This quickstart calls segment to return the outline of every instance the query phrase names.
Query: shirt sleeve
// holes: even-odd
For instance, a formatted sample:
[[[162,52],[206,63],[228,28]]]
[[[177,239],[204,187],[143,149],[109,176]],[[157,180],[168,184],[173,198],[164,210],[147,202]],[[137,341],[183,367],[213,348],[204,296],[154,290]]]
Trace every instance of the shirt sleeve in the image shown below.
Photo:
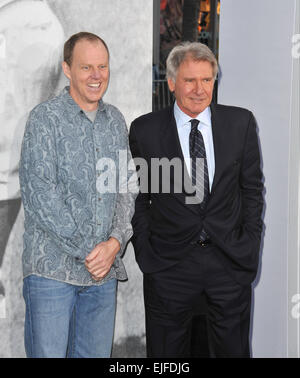
[[[70,255],[83,261],[85,257],[84,239],[69,208],[64,201],[63,190],[57,179],[57,162],[56,147],[54,131],[50,116],[47,114],[47,110],[42,106],[38,109],[31,112],[27,122],[23,139],[19,172],[22,199],[26,217],[29,224],[39,228],[45,232],[60,246],[62,250]]]
[[[124,179],[119,183],[114,216],[112,222],[112,231],[109,237],[113,237],[119,241],[121,247],[119,253],[117,254],[122,255],[128,242],[130,239],[133,233],[131,222],[135,208],[135,200],[138,194],[139,189],[138,186],[138,180],[135,167],[129,147],[127,128],[126,129],[127,161],[123,160],[123,164],[119,168],[120,173]]]

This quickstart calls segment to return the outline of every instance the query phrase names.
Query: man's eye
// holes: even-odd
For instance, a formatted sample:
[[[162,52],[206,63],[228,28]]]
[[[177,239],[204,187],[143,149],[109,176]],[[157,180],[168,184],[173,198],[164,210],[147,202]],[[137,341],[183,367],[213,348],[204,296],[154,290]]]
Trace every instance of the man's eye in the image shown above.
[[[82,66],[82,69],[86,71],[90,68],[87,66]]]

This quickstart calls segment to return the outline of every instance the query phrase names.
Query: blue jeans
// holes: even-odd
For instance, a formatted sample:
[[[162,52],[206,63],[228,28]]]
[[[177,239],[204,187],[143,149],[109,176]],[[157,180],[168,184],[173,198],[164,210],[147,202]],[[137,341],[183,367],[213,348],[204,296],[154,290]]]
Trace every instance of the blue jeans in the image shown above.
[[[100,286],[77,286],[34,275],[30,275],[24,279],[23,294],[26,306],[25,323],[25,348],[27,357],[36,358],[105,358],[110,357],[114,330],[116,302],[116,291],[117,281],[113,279]]]

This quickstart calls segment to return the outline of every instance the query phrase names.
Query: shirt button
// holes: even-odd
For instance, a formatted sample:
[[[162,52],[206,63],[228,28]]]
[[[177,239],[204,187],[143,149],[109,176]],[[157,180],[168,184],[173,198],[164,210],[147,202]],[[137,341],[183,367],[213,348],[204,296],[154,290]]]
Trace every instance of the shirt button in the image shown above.
[[[99,148],[96,148],[96,152],[99,152]]]
[[[100,197],[99,196],[98,201],[101,201],[103,199]]]

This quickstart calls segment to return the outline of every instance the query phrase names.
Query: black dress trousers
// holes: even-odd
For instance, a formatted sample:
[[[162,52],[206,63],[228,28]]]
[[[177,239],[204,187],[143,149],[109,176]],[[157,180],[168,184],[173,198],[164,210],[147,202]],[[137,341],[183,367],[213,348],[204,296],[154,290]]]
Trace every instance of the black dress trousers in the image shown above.
[[[219,248],[211,244],[205,247],[192,246],[189,254],[174,266],[162,271],[144,275],[144,292],[146,319],[147,356],[157,358],[187,358],[192,357],[191,342],[192,320],[202,295],[205,295],[207,302],[207,328],[210,357],[229,358],[227,357],[240,358],[250,357],[249,346],[249,331],[251,307],[251,285],[243,286],[236,282],[224,268],[218,258]]]

